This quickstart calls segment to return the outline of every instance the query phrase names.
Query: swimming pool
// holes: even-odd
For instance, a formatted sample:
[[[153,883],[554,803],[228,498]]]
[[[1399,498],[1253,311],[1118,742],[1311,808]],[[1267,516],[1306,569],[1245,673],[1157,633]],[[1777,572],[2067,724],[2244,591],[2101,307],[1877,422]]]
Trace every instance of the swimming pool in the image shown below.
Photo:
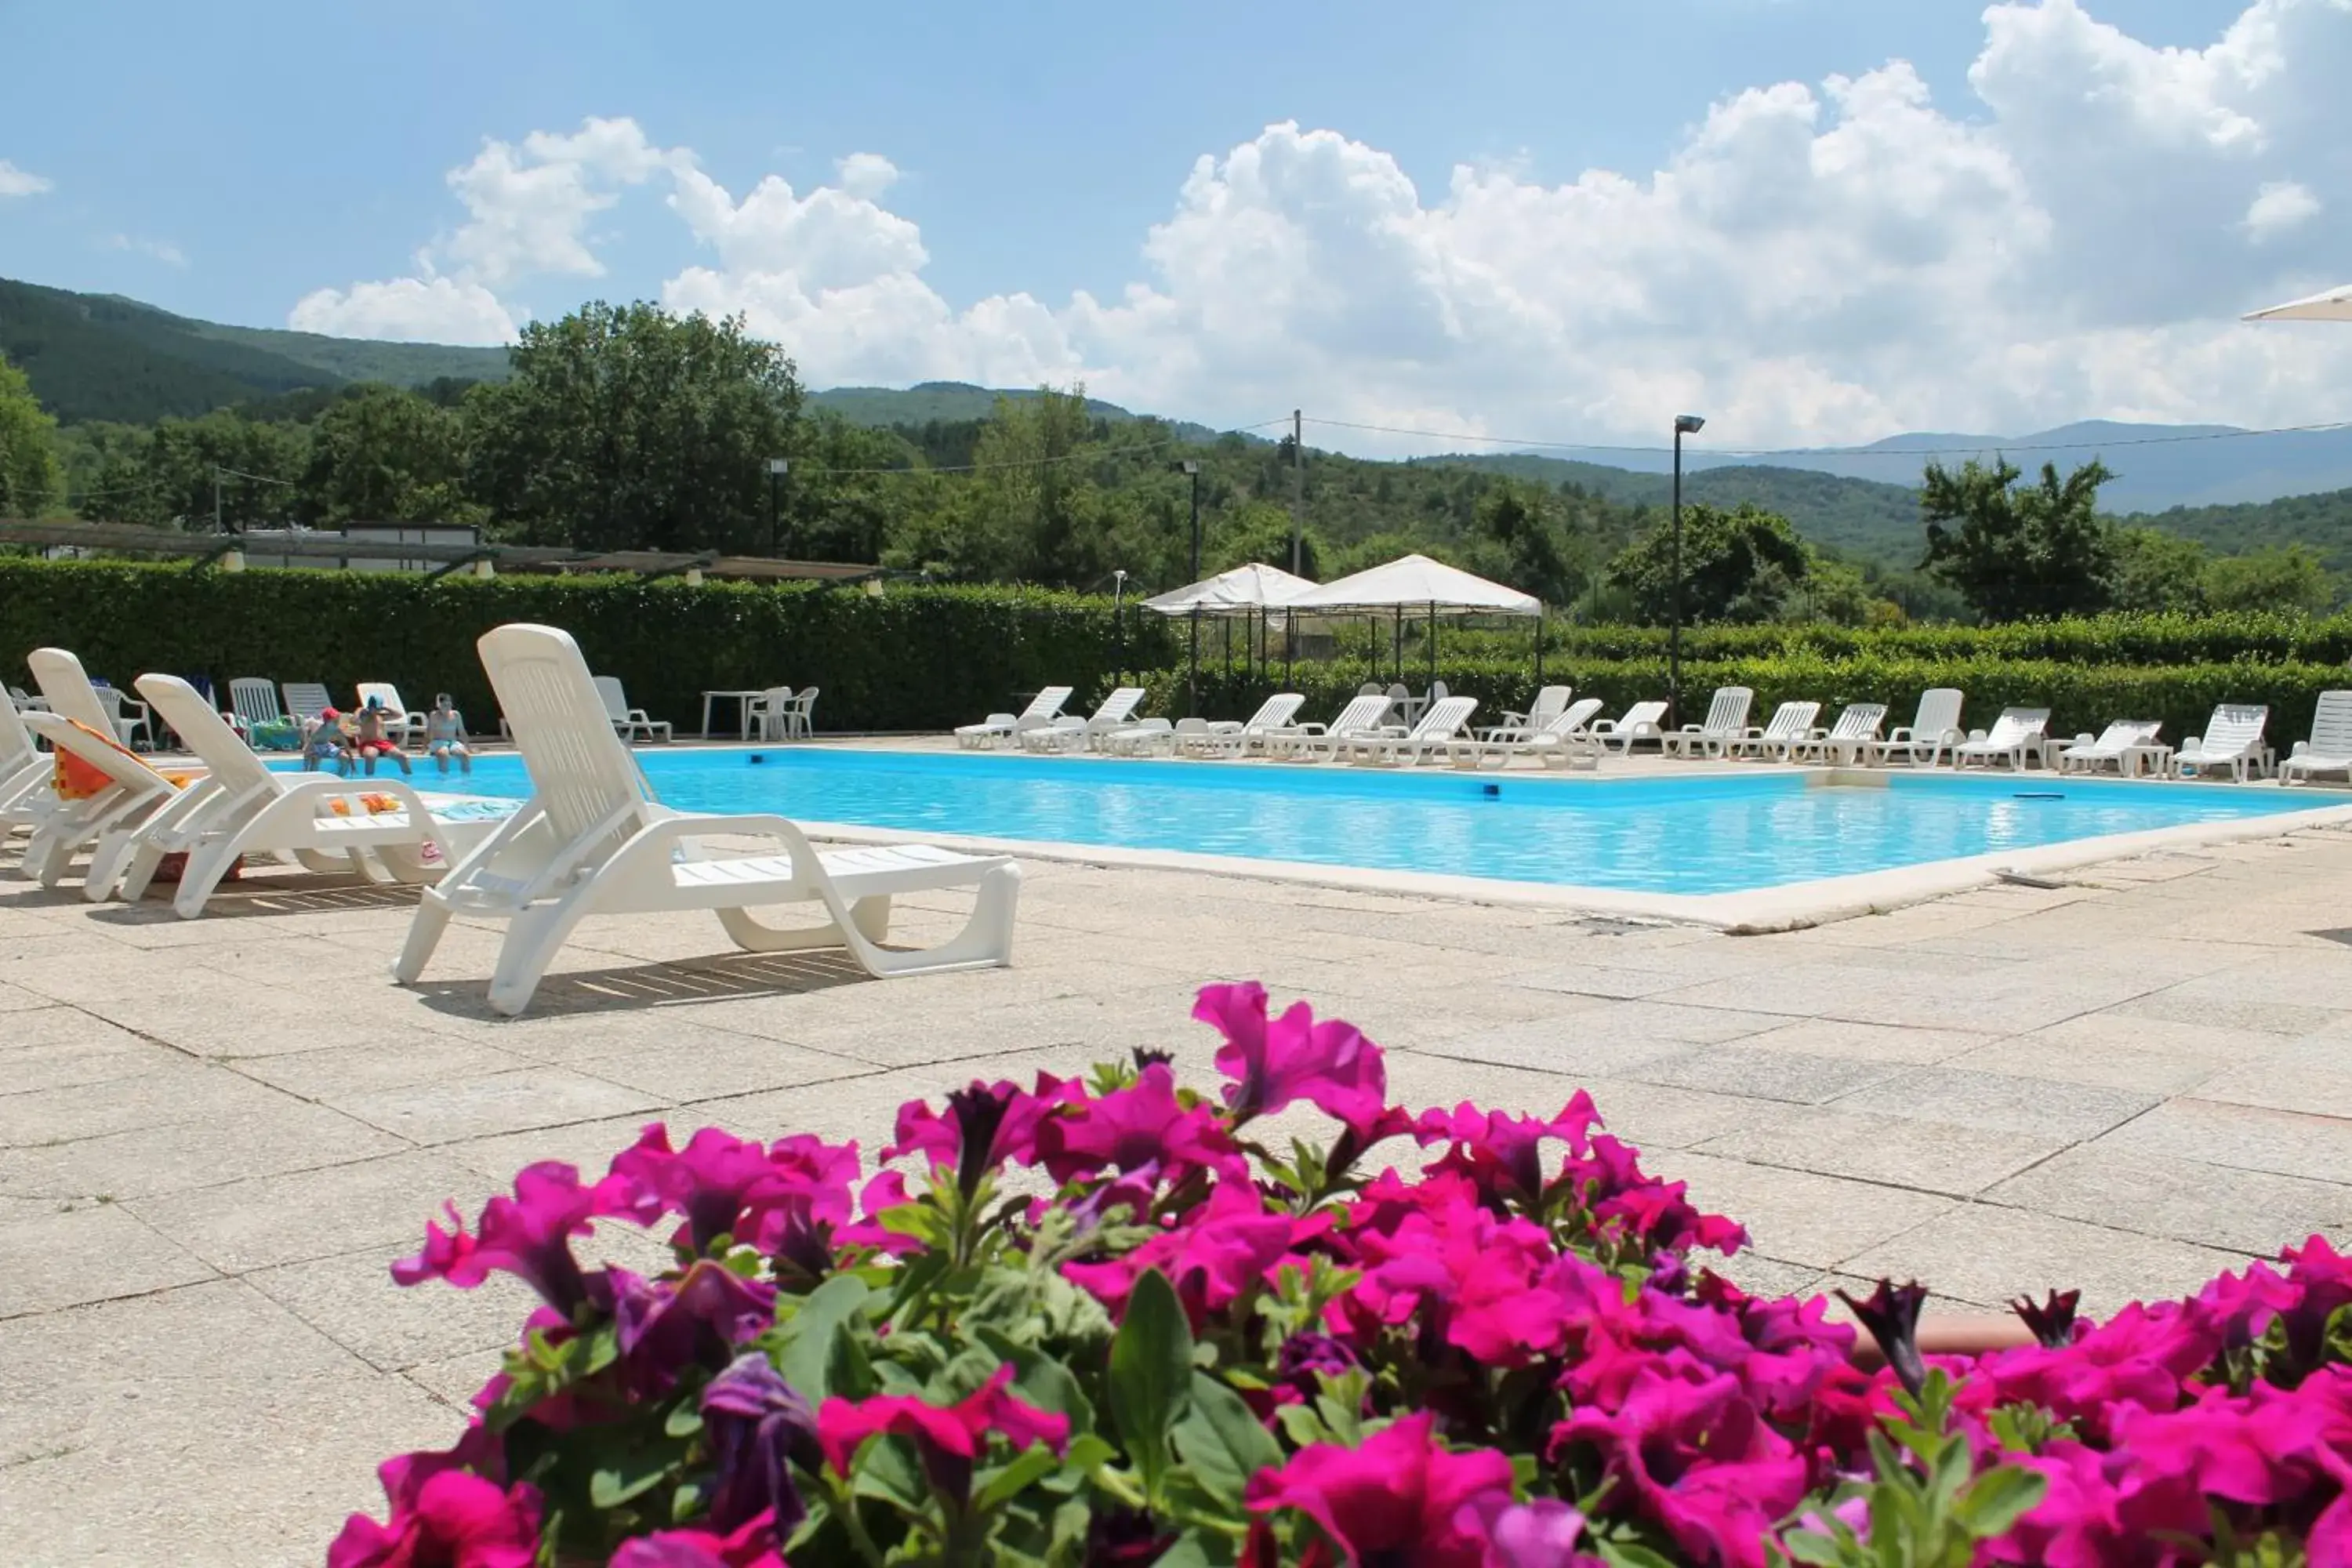
[[[2158,828],[2238,821],[2337,805],[2341,796],[2200,784],[2171,785],[2052,777],[1890,772],[1871,787],[1821,785],[1801,771],[1759,767],[1753,773],[1565,780],[1428,769],[1408,772],[834,749],[639,751],[660,798],[679,809],[779,813],[797,819],[941,836],[1139,849],[1675,895],[1735,893]],[[479,795],[523,795],[529,785],[516,757],[480,758],[467,788]]]

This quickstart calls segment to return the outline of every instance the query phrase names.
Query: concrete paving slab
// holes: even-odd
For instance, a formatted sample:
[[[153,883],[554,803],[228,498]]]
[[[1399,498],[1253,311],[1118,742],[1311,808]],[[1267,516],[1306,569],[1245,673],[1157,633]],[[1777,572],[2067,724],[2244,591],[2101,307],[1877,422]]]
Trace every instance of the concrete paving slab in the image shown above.
[[[2051,1289],[2080,1289],[2085,1311],[2101,1315],[2129,1300],[2179,1295],[2182,1279],[2203,1279],[2244,1266],[2246,1258],[2237,1254],[2013,1208],[1969,1204],[1851,1259],[1843,1272],[1871,1278],[1916,1279],[1956,1299],[1992,1308],[2023,1294],[2039,1298]]]
[[[2063,1141],[1998,1130],[1829,1107],[1785,1107],[1771,1122],[1716,1136],[1694,1146],[1697,1152],[1731,1159],[1958,1196],[1971,1195],[2057,1152]]]
[[[1987,1190],[1981,1200],[2148,1235],[2266,1256],[2316,1233],[2341,1243],[2352,1238],[2352,1185],[2187,1162],[2135,1152],[2104,1141],[2067,1150]]]
[[[154,1231],[117,1204],[84,1205],[36,1217],[0,1221],[0,1319],[137,1295],[214,1278],[212,1268]]]

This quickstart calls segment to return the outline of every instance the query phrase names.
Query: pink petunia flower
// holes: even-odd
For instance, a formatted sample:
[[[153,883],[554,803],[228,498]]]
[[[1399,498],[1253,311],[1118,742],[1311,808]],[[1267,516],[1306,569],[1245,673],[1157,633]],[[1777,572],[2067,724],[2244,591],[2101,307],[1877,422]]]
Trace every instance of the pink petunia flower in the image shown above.
[[[1465,1101],[1451,1111],[1433,1110],[1423,1113],[1414,1132],[1423,1146],[1449,1142],[1451,1148],[1431,1169],[1455,1172],[1468,1177],[1491,1202],[1515,1196],[1523,1203],[1537,1199],[1549,1182],[1543,1164],[1542,1144],[1548,1141],[1565,1144],[1572,1155],[1585,1152],[1589,1131],[1600,1119],[1589,1094],[1580,1089],[1559,1113],[1549,1119],[1481,1110]]]
[[[1066,1182],[1108,1169],[1129,1173],[1157,1163],[1171,1181],[1180,1181],[1195,1169],[1213,1172],[1230,1179],[1247,1180],[1249,1168],[1213,1111],[1203,1107],[1188,1110],[1178,1101],[1173,1073],[1166,1064],[1155,1063],[1142,1070],[1135,1083],[1103,1098],[1079,1101],[1043,1125],[1037,1142],[1042,1162],[1055,1182]]]
[[[1398,1421],[1352,1448],[1318,1443],[1301,1449],[1278,1469],[1259,1472],[1248,1484],[1246,1498],[1251,1511],[1263,1515],[1291,1508],[1307,1515],[1341,1547],[1348,1563],[1411,1563],[1424,1568],[1481,1568],[1487,1556],[1480,1506],[1490,1501],[1508,1505],[1514,1473],[1509,1458],[1495,1449],[1453,1452],[1434,1438],[1434,1417],[1425,1411]]]
[[[532,1568],[538,1559],[541,1514],[539,1492],[525,1483],[508,1489],[462,1469],[413,1467],[404,1459],[389,1462],[380,1470],[392,1504],[389,1521],[381,1524],[365,1515],[352,1515],[327,1552],[328,1568]]]
[[[714,1369],[726,1365],[740,1346],[774,1325],[777,1291],[772,1285],[739,1275],[717,1259],[700,1258],[677,1282],[646,1280],[625,1269],[605,1269],[603,1289],[610,1291],[622,1363],[634,1389],[646,1395],[667,1389],[687,1366],[698,1363]]]
[[[1602,1561],[1577,1550],[1584,1532],[1584,1517],[1570,1504],[1555,1498],[1536,1498],[1525,1503],[1511,1503],[1507,1493],[1487,1493],[1465,1505],[1456,1521],[1463,1529],[1486,1537],[1485,1568],[1582,1568]]]
[[[1309,1005],[1297,1001],[1276,1019],[1269,1020],[1267,994],[1258,982],[1202,987],[1192,1016],[1217,1028],[1226,1041],[1213,1058],[1218,1070],[1233,1081],[1224,1091],[1224,1100],[1238,1120],[1276,1113],[1299,1100],[1314,1104],[1364,1138],[1381,1119],[1386,1104],[1384,1063],[1381,1050],[1351,1025],[1334,1020],[1316,1024]]]
[[[610,1568],[785,1568],[784,1561],[776,1547],[777,1524],[772,1514],[761,1513],[725,1535],[697,1529],[661,1531],[625,1542],[610,1559]]]
[[[1735,1378],[1725,1374],[1695,1383],[1644,1373],[1614,1414],[1580,1407],[1553,1429],[1552,1452],[1580,1441],[1594,1445],[1619,1486],[1606,1496],[1605,1509],[1628,1510],[1658,1524],[1696,1561],[1722,1563],[1724,1568],[1764,1568],[1764,1540],[1773,1521],[1786,1515],[1805,1494],[1809,1468],[1788,1441],[1762,1421]]]
[[[1066,1449],[1070,1426],[1066,1416],[1036,1408],[1006,1392],[1015,1369],[1003,1364],[977,1392],[952,1406],[940,1407],[915,1396],[882,1395],[854,1403],[838,1397],[828,1399],[818,1412],[818,1441],[827,1462],[837,1474],[848,1477],[855,1454],[866,1438],[881,1434],[904,1436],[913,1443],[934,1485],[959,1505],[969,1496],[973,1464],[992,1432],[1002,1436],[1017,1451],[1043,1442],[1058,1453]]]
[[[1174,1285],[1195,1330],[1249,1290],[1270,1280],[1286,1258],[1295,1258],[1296,1250],[1328,1232],[1335,1220],[1328,1213],[1303,1217],[1269,1210],[1263,1196],[1248,1183],[1220,1182],[1205,1203],[1176,1225],[1120,1257],[1101,1264],[1066,1263],[1063,1275],[1118,1312],[1141,1273],[1157,1267]]]
[[[590,1187],[581,1185],[577,1170],[569,1164],[547,1161],[528,1166],[517,1176],[513,1196],[494,1196],[485,1205],[476,1234],[467,1234],[454,1204],[447,1205],[449,1230],[428,1223],[426,1242],[421,1253],[392,1264],[392,1278],[402,1286],[437,1277],[461,1289],[473,1289],[495,1271],[510,1273],[529,1283],[547,1303],[567,1316],[586,1298],[585,1279],[569,1245],[571,1237],[589,1233],[593,1218],[642,1213],[626,1182],[610,1176]]]
[[[895,1142],[881,1152],[886,1163],[919,1152],[932,1164],[952,1167],[966,1192],[976,1186],[979,1173],[1004,1163],[1036,1164],[1038,1136],[1043,1125],[1064,1106],[1087,1100],[1083,1083],[1040,1072],[1031,1091],[1004,1079],[990,1085],[977,1080],[950,1095],[947,1113],[934,1112],[926,1101],[907,1101],[897,1113]]]

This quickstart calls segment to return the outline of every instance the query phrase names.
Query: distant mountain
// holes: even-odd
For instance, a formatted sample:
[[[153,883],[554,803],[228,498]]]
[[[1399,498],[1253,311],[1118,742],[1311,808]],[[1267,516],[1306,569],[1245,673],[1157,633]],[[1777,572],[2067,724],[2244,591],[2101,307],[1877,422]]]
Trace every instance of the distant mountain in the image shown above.
[[[194,416],[218,407],[365,379],[415,386],[445,375],[484,379],[507,374],[506,350],[341,340],[304,333],[227,326],[185,318],[119,296],[82,294],[0,279],[0,352],[26,370],[37,396],[64,423],[107,420],[145,424],[165,416]]]
[[[992,389],[959,382],[927,382],[904,389],[865,386],[838,387],[811,392],[807,400],[813,406],[829,411],[856,425],[881,427],[981,421],[992,416],[996,399],[1028,400],[1039,395],[1035,389]],[[1115,424],[1150,417],[1089,396],[1086,405],[1090,416]],[[1167,421],[1171,434],[1185,441],[1208,442],[1222,434],[1204,426],[1184,421]]]

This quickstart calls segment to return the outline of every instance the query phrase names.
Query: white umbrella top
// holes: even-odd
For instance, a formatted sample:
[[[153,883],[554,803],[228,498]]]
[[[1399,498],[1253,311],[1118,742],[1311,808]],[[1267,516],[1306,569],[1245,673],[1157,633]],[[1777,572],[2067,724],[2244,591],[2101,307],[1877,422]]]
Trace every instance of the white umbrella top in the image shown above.
[[[2352,321],[2352,285],[2346,285],[2330,290],[2249,313],[2242,319],[2248,321]]]
[[[1315,589],[1316,584],[1269,565],[1253,563],[1192,584],[1144,600],[1145,607],[1173,616],[1199,613],[1205,616],[1237,615],[1286,607],[1301,595]]]
[[[1400,609],[1454,615],[1488,614],[1538,616],[1543,608],[1536,597],[1415,553],[1326,584],[1292,599],[1285,607],[1298,612]]]

